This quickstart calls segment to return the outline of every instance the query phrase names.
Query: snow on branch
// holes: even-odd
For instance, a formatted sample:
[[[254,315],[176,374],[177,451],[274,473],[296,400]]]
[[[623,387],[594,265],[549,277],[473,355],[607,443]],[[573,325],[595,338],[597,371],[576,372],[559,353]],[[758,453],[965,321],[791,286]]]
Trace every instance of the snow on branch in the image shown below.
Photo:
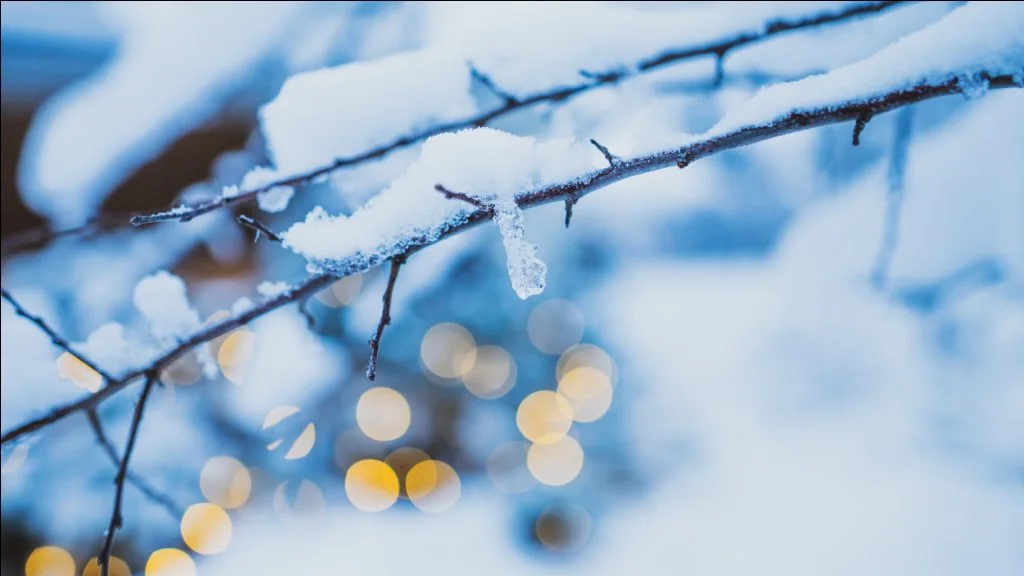
[[[342,277],[363,272],[388,260],[404,260],[417,251],[494,217],[490,209],[447,201],[432,190],[439,181],[453,181],[456,189],[492,205],[511,201],[516,211],[543,204],[585,195],[625,179],[815,127],[853,121],[868,114],[873,116],[937,97],[958,94],[974,99],[990,89],[1024,88],[1024,12],[1012,5],[988,3],[965,5],[942,20],[887,47],[874,56],[826,74],[767,88],[702,135],[681,136],[678,143],[626,158],[612,166],[596,157],[602,168],[580,168],[594,165],[593,149],[565,141],[539,143],[487,129],[438,136],[425,144],[422,158],[385,191],[350,216],[331,218],[318,209],[282,235],[285,245],[306,256],[320,271],[301,283],[239,313],[179,338],[175,346],[144,366],[110,382],[94,394],[64,405],[2,434],[0,444],[7,444],[76,412],[91,409],[143,376],[156,373],[194,348],[285,305],[300,302]],[[493,157],[489,163],[451,153],[470,149]]]
[[[763,17],[755,9],[724,22],[717,16],[703,19],[692,13],[679,16],[687,21],[666,22],[663,14],[638,23],[633,29],[655,28],[659,31],[641,46],[663,38],[666,44],[676,37],[699,38],[684,46],[669,48],[652,47],[648,55],[636,55],[632,62],[622,60],[623,46],[609,46],[604,28],[622,29],[616,14],[609,13],[602,28],[588,33],[607,50],[615,49],[614,62],[597,62],[607,69],[599,73],[585,71],[589,49],[558,58],[564,69],[566,61],[576,63],[577,82],[557,82],[519,95],[501,88],[493,75],[486,74],[461,56],[428,50],[398,55],[374,62],[361,62],[299,75],[287,81],[279,97],[262,109],[261,123],[281,175],[275,178],[272,171],[262,169],[259,181],[228,189],[220,195],[200,203],[181,205],[164,211],[131,217],[131,224],[137,226],[166,221],[186,221],[221,208],[256,199],[276,189],[288,189],[314,182],[337,170],[374,160],[442,133],[482,126],[511,113],[543,103],[561,103],[589,91],[671,65],[706,56],[716,57],[716,85],[721,85],[722,63],[727,52],[789,32],[848,21],[862,16],[877,15],[905,1],[850,3],[830,10],[799,8],[784,16]],[[490,110],[478,110],[469,98],[469,79],[475,79],[502,102]],[[411,88],[407,74],[409,68],[420,70],[427,83]],[[376,124],[367,127],[364,116],[372,110]],[[600,12],[613,10],[601,5],[587,9]]]

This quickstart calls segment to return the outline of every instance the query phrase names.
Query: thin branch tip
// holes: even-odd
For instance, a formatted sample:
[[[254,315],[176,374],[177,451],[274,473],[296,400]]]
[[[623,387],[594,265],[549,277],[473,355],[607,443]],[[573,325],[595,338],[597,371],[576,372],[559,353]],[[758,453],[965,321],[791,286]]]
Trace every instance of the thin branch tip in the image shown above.
[[[267,226],[258,220],[247,215],[242,214],[237,217],[237,222],[241,225],[252,230],[256,233],[254,241],[258,241],[261,234],[265,236],[270,240],[276,243],[282,243],[283,239],[280,235],[274,232]]]
[[[873,113],[871,110],[867,110],[856,118],[853,131],[852,140],[853,146],[859,146],[862,132],[873,117]]]
[[[507,107],[513,107],[518,105],[519,101],[515,96],[497,86],[493,79],[478,69],[471,63],[469,63],[470,72],[471,76],[495,96],[502,100]]]
[[[612,169],[615,169],[623,163],[622,159],[610,152],[608,148],[601,144],[595,139],[591,138],[590,143],[599,150],[609,164]]]
[[[467,194],[453,191],[438,183],[434,188],[437,192],[442,193],[446,199],[457,199],[479,208],[485,209],[489,209],[489,206],[477,198],[474,197]]]
[[[387,286],[382,298],[382,312],[375,332],[369,341],[371,352],[366,371],[367,378],[371,381],[375,381],[378,365],[380,347],[384,328],[392,322],[391,308],[394,290],[399,271],[406,259],[406,255],[398,255],[392,258]]]

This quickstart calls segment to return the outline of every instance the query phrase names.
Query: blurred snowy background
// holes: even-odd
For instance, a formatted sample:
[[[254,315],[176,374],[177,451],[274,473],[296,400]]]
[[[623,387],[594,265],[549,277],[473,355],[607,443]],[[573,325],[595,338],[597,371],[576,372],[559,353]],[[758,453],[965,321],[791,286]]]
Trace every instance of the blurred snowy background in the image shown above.
[[[560,202],[525,213],[529,235],[549,270],[545,292],[524,302],[510,288],[501,236],[487,224],[419,252],[402,268],[376,382],[366,380],[367,339],[378,322],[386,269],[341,280],[300,310],[286,306],[209,344],[217,378],[203,379],[199,361],[178,363],[152,396],[131,470],[172,502],[162,505],[129,485],[111,574],[547,574],[1024,575],[1024,119],[1024,93],[1003,89],[979,98],[943,97],[873,119],[854,148],[849,123],[802,132],[615,184],[581,200],[567,229]],[[591,61],[595,70],[631,63],[665,47],[699,44],[781,16],[835,10],[850,2],[736,3],[207,3],[3,2],[2,7],[2,285],[75,342],[115,320],[130,340],[162,313],[164,295],[140,297],[139,281],[164,269],[182,278],[200,321],[221,318],[265,281],[297,281],[305,276],[305,259],[238,226],[230,209],[188,221],[46,239],[36,232],[78,226],[100,215],[159,210],[176,200],[212,197],[260,164],[302,170],[379,144],[379,130],[404,130],[394,108],[418,101],[444,119],[495,106],[496,94],[435,62],[442,49],[468,55],[514,96],[563,82],[560,72]],[[782,34],[727,53],[718,87],[714,56],[692,59],[572,98],[506,115],[488,125],[537,139],[595,137],[617,153],[676,132],[701,133],[764,86],[852,63],[942,18],[963,3],[905,4],[843,22]],[[112,503],[114,469],[81,413],[2,451],[2,574],[92,575]],[[100,385],[4,303],[2,310],[2,430]],[[282,212],[239,207],[283,231],[317,205],[332,213],[350,213],[404,172],[420,153],[416,144],[301,188]],[[269,103],[294,74],[348,64],[352,73],[295,105],[306,112],[284,124]],[[115,447],[122,447],[136,394],[129,391],[104,404],[100,413]],[[1021,21],[1024,4],[1012,3],[1006,14]],[[130,351],[108,362],[133,363]]]

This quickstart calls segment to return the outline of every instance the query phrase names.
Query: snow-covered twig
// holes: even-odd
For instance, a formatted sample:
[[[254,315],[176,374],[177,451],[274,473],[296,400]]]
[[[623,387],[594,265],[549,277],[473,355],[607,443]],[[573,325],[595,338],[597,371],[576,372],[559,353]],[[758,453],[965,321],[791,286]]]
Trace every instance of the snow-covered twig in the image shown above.
[[[98,561],[103,576],[109,576],[109,566],[115,537],[117,532],[123,525],[122,506],[124,489],[128,476],[128,469],[140,427],[146,403],[156,380],[156,371],[146,373],[144,386],[134,410],[124,451],[115,480],[115,498],[110,522],[104,536],[104,541]]]
[[[958,75],[942,79],[928,80],[909,87],[901,87],[870,95],[856,93],[857,87],[848,88],[855,93],[836,100],[822,100],[811,106],[797,107],[766,120],[762,115],[754,114],[740,123],[733,121],[692,139],[683,145],[625,159],[621,163],[517,194],[515,198],[517,206],[523,209],[588,194],[624,179],[698,160],[718,153],[816,127],[852,121],[868,113],[875,115],[934,98],[974,90],[973,86]],[[20,425],[0,436],[0,444],[5,444],[40,429],[69,415],[95,406],[120,391],[145,374],[159,371],[192,349],[285,305],[299,302],[326,287],[339,278],[362,272],[396,258],[405,258],[426,247],[492,218],[492,211],[485,208],[476,209],[457,221],[446,221],[429,234],[420,233],[396,239],[373,254],[355,253],[332,261],[330,271],[310,276],[307,280],[240,314],[210,325],[190,336],[143,368],[131,372],[89,396],[57,408],[47,414]],[[982,69],[973,71],[972,77],[991,89],[1020,88],[1024,70],[1014,74],[994,74]]]
[[[164,509],[172,518],[177,519],[181,517],[181,510],[171,498],[151,486],[143,479],[134,473],[128,472],[127,481],[137,488],[144,496]],[[99,416],[95,409],[88,409],[86,413],[90,426],[100,446],[116,468],[119,468],[121,460],[114,445],[106,434]]]
[[[586,92],[674,64],[705,56],[717,57],[716,85],[720,85],[721,64],[726,54],[734,49],[767,40],[783,33],[841,22],[868,15],[881,13],[894,6],[909,3],[902,0],[850,4],[834,10],[793,18],[783,18],[766,22],[758,32],[745,31],[699,45],[664,50],[638,62],[630,68],[596,73],[581,71],[581,75],[585,80],[575,85],[540,91],[524,97],[513,98],[494,86],[488,77],[481,75],[476,77],[504,101],[500,106],[459,120],[435,125],[357,154],[336,159],[327,165],[227,195],[222,194],[209,200],[191,205],[183,205],[159,212],[131,217],[131,223],[136,226],[166,221],[186,221],[221,208],[252,200],[274,188],[301,186],[342,168],[385,157],[393,151],[419,143],[434,135],[467,128],[483,126],[510,113],[542,103],[561,103]]]
[[[390,312],[394,289],[398,276],[399,270],[405,259],[405,256],[395,256],[391,261],[389,277],[386,289],[382,298],[382,312],[374,335],[369,341],[371,353],[366,372],[368,379],[371,381],[375,380],[377,370],[380,346],[383,332],[385,327],[391,323],[392,318]]]

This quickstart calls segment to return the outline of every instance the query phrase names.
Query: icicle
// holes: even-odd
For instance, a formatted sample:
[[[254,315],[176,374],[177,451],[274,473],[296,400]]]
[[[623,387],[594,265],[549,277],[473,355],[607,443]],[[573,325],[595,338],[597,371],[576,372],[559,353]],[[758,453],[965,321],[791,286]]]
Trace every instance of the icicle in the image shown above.
[[[523,299],[542,293],[546,284],[546,264],[536,257],[536,246],[526,240],[522,212],[512,199],[501,199],[495,206],[494,220],[503,238],[503,244],[506,252],[508,271],[512,286],[518,296]]]

